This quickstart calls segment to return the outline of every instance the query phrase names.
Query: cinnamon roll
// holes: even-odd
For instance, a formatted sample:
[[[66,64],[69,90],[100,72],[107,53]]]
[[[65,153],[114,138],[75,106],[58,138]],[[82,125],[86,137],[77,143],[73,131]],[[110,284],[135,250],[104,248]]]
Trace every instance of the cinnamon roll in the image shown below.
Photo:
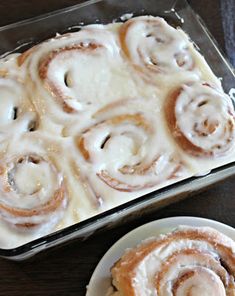
[[[4,76],[0,77],[0,133],[0,139],[3,140],[9,138],[10,135],[17,133],[21,133],[33,131],[37,129],[39,122],[38,117],[24,89],[23,84],[14,77],[12,77],[6,72]]]
[[[42,137],[39,141],[40,133],[34,137],[30,136],[21,137],[21,144],[18,138],[9,143],[6,154],[2,153],[0,164],[0,217],[12,226],[31,229],[49,224],[50,228],[54,227],[62,217],[68,202],[67,197],[66,188],[63,175],[57,167],[54,159],[45,153],[43,146],[47,140]],[[42,138],[44,142],[42,145],[41,142]],[[27,148],[23,147],[27,144]],[[21,146],[16,147],[15,145]]]
[[[116,290],[113,295],[127,296],[142,295],[140,296],[151,295],[163,296],[170,295],[224,295],[234,295],[235,291],[235,284],[234,280],[235,274],[235,242],[218,231],[208,227],[181,227],[173,232],[155,239],[148,240],[135,248],[127,251],[115,265],[111,269],[113,284]]]
[[[40,44],[19,56],[18,61],[21,68],[26,67],[29,75],[28,79],[33,85],[33,90],[39,92],[40,100],[33,98],[39,112],[43,105],[44,111],[53,115],[57,112],[60,119],[70,114],[77,114],[82,115],[84,111],[89,112],[89,108],[102,104],[104,99],[110,95],[109,86],[115,74],[120,79],[121,75],[115,73],[118,61],[120,62],[119,51],[114,35],[101,25],[92,25],[82,28],[79,32],[71,34],[61,35]],[[45,100],[41,100],[45,95]]]
[[[206,83],[198,82],[200,83],[185,84],[172,92],[167,99],[165,107],[165,116],[172,135],[182,149],[188,153],[194,156],[214,157],[223,155],[230,150],[234,143],[235,130],[234,113],[234,109],[231,101],[229,97]]]
[[[122,25],[120,29],[120,41],[122,49],[125,55],[130,61],[134,67],[142,76],[147,82],[152,81],[153,75],[160,74],[170,74],[174,72],[185,71],[192,71],[195,65],[189,46],[188,38],[183,32],[170,26],[163,18],[150,16],[140,16],[129,20]]]
[[[97,121],[94,125],[85,130],[82,134],[77,137],[76,144],[85,161],[90,164],[91,168],[98,177],[101,180],[107,185],[117,190],[126,192],[139,190],[152,187],[163,183],[170,180],[177,180],[183,175],[182,173],[185,169],[184,163],[176,153],[172,153],[165,145],[160,144],[161,130],[158,129],[158,123],[152,114],[143,108],[142,112],[133,106],[141,106],[141,100],[133,100],[112,104],[101,110],[94,115]]]

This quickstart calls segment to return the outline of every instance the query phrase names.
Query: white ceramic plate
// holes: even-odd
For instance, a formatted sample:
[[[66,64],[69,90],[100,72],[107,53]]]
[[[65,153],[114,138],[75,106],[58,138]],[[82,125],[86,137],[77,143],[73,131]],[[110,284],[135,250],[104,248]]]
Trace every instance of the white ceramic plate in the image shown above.
[[[106,253],[100,261],[95,270],[90,280],[87,290],[86,296],[105,296],[110,288],[111,284],[111,278],[110,269],[113,265],[122,255],[124,251],[128,248],[132,248],[140,243],[142,240],[168,232],[180,225],[197,226],[209,226],[214,228],[223,233],[234,240],[235,240],[235,229],[231,227],[221,223],[211,220],[202,218],[190,217],[173,217],[171,218],[161,219],[146,224],[135,229],[128,233],[116,242]]]

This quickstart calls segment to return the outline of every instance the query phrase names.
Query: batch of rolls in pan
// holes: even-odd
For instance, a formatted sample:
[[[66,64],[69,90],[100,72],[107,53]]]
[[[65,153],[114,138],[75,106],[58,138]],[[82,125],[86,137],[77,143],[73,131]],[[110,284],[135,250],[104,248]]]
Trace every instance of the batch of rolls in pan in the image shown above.
[[[0,246],[5,247],[35,238],[81,221],[157,189],[198,174],[203,174],[214,168],[232,162],[235,158],[234,141],[234,108],[229,96],[225,94],[220,82],[189,38],[180,28],[173,28],[162,18],[150,16],[140,16],[128,20],[124,23],[115,23],[104,25],[89,25],[82,27],[80,31],[57,36],[38,44],[21,54],[13,54],[1,59],[0,64],[0,215],[0,227],[9,234],[8,241],[0,238]]]

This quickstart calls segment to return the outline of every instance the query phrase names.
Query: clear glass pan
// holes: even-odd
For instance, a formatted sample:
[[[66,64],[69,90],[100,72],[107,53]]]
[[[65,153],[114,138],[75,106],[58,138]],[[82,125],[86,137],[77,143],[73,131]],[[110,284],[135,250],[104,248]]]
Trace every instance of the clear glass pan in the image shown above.
[[[185,0],[127,0],[123,1],[113,0],[92,0],[81,4],[35,18],[3,27],[0,28],[0,55],[5,56],[7,53],[23,51],[35,44],[53,36],[57,33],[64,33],[78,30],[79,24],[100,23],[108,23],[118,19],[124,14],[133,12],[134,16],[148,14],[162,16],[170,23],[176,26],[181,26],[183,30],[187,32],[191,38],[197,45],[216,75],[223,78],[223,86],[226,92],[235,87],[235,77],[232,68],[222,54],[213,38],[208,31],[200,17],[194,12]],[[169,186],[146,195],[101,214],[74,225],[38,239],[19,247],[12,249],[0,249],[0,256],[15,260],[23,260],[41,251],[66,242],[76,238],[83,240],[87,238],[99,229],[109,228],[124,220],[133,218],[152,210],[169,204],[190,195],[192,192],[200,190],[226,178],[235,174],[235,169],[234,162],[225,166],[216,169],[206,176],[191,178]]]

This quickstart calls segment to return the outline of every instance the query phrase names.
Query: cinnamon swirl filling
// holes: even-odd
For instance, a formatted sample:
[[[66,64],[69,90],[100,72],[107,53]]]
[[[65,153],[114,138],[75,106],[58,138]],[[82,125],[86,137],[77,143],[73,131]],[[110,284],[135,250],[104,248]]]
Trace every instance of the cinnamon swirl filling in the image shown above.
[[[47,160],[36,154],[29,154],[19,156],[5,162],[1,161],[0,172],[0,189],[1,193],[0,198],[0,216],[9,223],[16,226],[30,227],[37,226],[50,222],[53,226],[54,224],[53,220],[58,221],[58,217],[61,217],[61,213],[65,209],[67,202],[66,191],[62,175],[57,170],[53,164]]]
[[[145,16],[141,16],[129,20],[122,25],[120,29],[120,40],[123,51],[134,67],[145,79],[150,80],[152,76],[161,73],[168,74],[179,71],[191,71],[194,67],[194,62],[187,44],[185,38],[180,31],[170,26],[160,17]]]
[[[158,185],[165,181],[179,178],[181,172],[184,167],[183,163],[179,157],[164,150],[161,146],[158,140],[158,132],[148,115],[140,112],[136,113],[115,115],[102,121],[87,129],[77,138],[76,142],[77,146],[85,161],[91,164],[94,169],[97,176],[107,185],[117,190],[127,192],[140,190]]]
[[[230,150],[234,143],[235,132],[234,109],[230,98],[226,95],[215,89],[208,84],[199,82],[200,83],[186,84],[180,87],[171,93],[167,99],[165,107],[165,116],[172,135],[182,149],[193,156],[200,157],[214,157],[223,155]]]
[[[107,31],[101,26],[88,26],[76,33],[59,36],[36,46],[28,51],[19,56],[18,61],[20,67],[26,67],[31,74],[29,78],[32,82],[35,89],[41,93],[43,88],[48,95],[53,98],[59,105],[63,112],[70,114],[75,114],[97,104],[102,98],[102,86],[105,90],[107,87],[108,79],[111,79],[117,65],[117,61],[119,58],[119,51],[114,37],[111,33]],[[101,95],[97,94],[97,87],[100,87]],[[45,105],[49,104],[45,101]]]

